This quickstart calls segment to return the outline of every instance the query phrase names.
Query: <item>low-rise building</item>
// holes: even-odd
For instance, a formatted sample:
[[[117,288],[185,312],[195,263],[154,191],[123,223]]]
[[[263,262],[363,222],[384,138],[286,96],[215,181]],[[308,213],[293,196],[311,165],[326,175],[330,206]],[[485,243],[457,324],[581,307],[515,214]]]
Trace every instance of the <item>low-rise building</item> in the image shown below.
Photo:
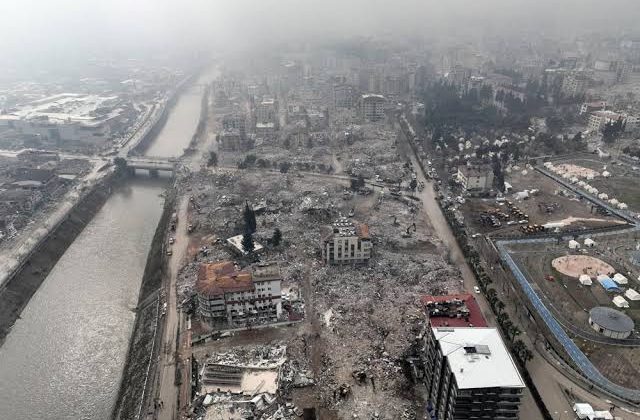
[[[369,234],[369,229],[367,225],[354,223],[346,218],[339,218],[323,236],[322,255],[325,263],[334,265],[363,263],[367,261],[371,258],[372,250],[372,243]]]
[[[371,94],[366,94],[361,96],[360,103],[360,113],[362,118],[366,121],[372,122],[376,122],[384,119],[384,109],[385,99],[383,95]]]
[[[498,331],[494,328],[458,328],[428,327],[424,335],[423,344],[424,382],[426,386],[431,416],[439,420],[486,419],[517,419],[522,392],[525,386],[521,376]]]
[[[470,191],[486,191],[492,189],[494,175],[493,170],[490,165],[468,166],[467,165],[458,167],[457,179],[465,190]]]
[[[607,105],[606,101],[591,101],[593,102],[583,103],[581,106],[580,111],[580,115],[592,113],[593,112],[605,110]]]
[[[262,264],[255,267],[252,271],[240,270],[230,261],[213,263],[205,263],[200,265],[195,289],[197,294],[198,304],[197,312],[206,321],[214,325],[224,325],[233,327],[276,322],[282,316],[281,287],[281,276],[279,266],[275,263]]]

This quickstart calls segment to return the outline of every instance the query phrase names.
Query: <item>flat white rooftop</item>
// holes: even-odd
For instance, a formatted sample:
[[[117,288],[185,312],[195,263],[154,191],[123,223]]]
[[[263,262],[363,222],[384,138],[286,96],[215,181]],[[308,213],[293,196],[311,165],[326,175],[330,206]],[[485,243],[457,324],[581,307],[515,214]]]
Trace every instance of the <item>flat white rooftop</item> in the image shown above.
[[[524,388],[525,385],[514,362],[497,330],[493,328],[464,327],[458,328],[439,328],[432,328],[436,338],[439,342],[443,353],[447,357],[450,368],[456,379],[459,389],[489,388],[493,387]]]

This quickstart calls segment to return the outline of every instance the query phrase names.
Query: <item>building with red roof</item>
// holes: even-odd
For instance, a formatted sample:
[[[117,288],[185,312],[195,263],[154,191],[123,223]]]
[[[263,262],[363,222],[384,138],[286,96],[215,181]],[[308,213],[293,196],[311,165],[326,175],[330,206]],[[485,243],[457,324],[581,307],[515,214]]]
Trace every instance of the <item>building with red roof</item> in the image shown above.
[[[458,295],[422,296],[421,301],[432,327],[488,327],[487,323],[482,314],[479,306],[474,296],[470,294],[456,294]]]
[[[200,265],[195,288],[197,294],[198,304],[197,312],[206,321],[215,325],[225,324],[229,326],[242,326],[252,324],[259,324],[278,321],[282,313],[281,292],[281,276],[279,267],[276,263],[271,264],[267,263],[256,266],[252,271],[240,270],[230,261],[213,263],[204,263]]]

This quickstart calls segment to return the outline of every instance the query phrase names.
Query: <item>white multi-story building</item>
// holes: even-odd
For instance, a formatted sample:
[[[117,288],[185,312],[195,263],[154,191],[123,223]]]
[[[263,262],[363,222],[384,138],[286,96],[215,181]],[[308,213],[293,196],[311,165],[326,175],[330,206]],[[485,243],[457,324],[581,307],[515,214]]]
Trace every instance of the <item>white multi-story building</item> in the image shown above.
[[[352,222],[346,218],[340,218],[331,226],[331,230],[326,232],[323,238],[323,244],[322,253],[325,263],[334,265],[363,263],[367,261],[371,258],[372,245],[368,226],[364,224],[357,224]]]
[[[360,102],[360,110],[361,116],[365,121],[376,122],[382,120],[384,117],[384,107],[385,99],[383,95],[373,94],[366,94],[362,96]]]
[[[273,127],[277,129],[278,127],[278,101],[271,97],[264,97],[262,101],[257,105],[256,110],[256,124],[273,124]]]
[[[427,328],[423,341],[424,382],[426,386],[431,417],[440,420],[477,419],[518,419],[519,404],[525,384],[498,331],[494,328],[465,327],[453,328]]]
[[[489,165],[473,166],[465,166],[467,165],[458,167],[458,171],[457,176],[458,180],[464,189],[468,191],[485,191],[492,188],[494,175],[492,169]]]
[[[196,289],[198,301],[198,314],[206,321],[216,325],[224,325],[233,327],[274,322],[281,318],[282,314],[281,289],[281,276],[279,266],[275,263],[258,265],[251,271],[238,270],[232,262],[226,261],[222,262],[201,264],[196,284]]]

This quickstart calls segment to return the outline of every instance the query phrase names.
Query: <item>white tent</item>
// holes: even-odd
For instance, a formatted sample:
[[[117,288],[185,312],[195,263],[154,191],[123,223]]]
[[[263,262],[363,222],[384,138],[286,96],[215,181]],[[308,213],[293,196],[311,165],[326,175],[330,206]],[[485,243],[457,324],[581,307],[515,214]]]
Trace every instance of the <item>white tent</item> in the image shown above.
[[[589,238],[588,238],[584,240],[584,246],[587,247],[594,247],[595,245],[595,241],[593,239]]]
[[[624,285],[628,283],[628,279],[623,275],[619,273],[616,273],[612,278],[616,283],[620,285]]]
[[[632,301],[636,301],[640,300],[640,293],[639,293],[633,289],[627,289],[625,293],[625,295],[628,299]]]
[[[579,276],[579,282],[583,285],[589,286],[592,285],[592,280],[589,275],[583,274]]]
[[[608,411],[602,410],[600,411],[594,411],[593,415],[588,416],[589,420],[613,420],[614,418],[612,414]]]
[[[603,177],[610,177],[611,175],[611,173],[607,171],[603,171],[602,174]]]
[[[578,249],[580,248],[580,244],[578,242],[574,240],[570,240],[568,245],[570,249]]]
[[[628,208],[628,205],[625,203],[619,203],[618,206],[619,209],[624,210]]]
[[[579,419],[587,419],[589,415],[593,415],[594,411],[591,405],[587,403],[577,403],[573,405],[573,410],[576,414]]]
[[[629,304],[623,296],[617,295],[619,296],[615,296],[612,301],[617,307],[622,308],[629,308]]]
[[[613,198],[614,199],[610,199],[609,202],[612,205],[616,206],[620,203],[619,202],[617,199]]]
[[[608,200],[609,198],[608,194],[604,193],[600,193],[598,196],[599,199],[604,200]]]

